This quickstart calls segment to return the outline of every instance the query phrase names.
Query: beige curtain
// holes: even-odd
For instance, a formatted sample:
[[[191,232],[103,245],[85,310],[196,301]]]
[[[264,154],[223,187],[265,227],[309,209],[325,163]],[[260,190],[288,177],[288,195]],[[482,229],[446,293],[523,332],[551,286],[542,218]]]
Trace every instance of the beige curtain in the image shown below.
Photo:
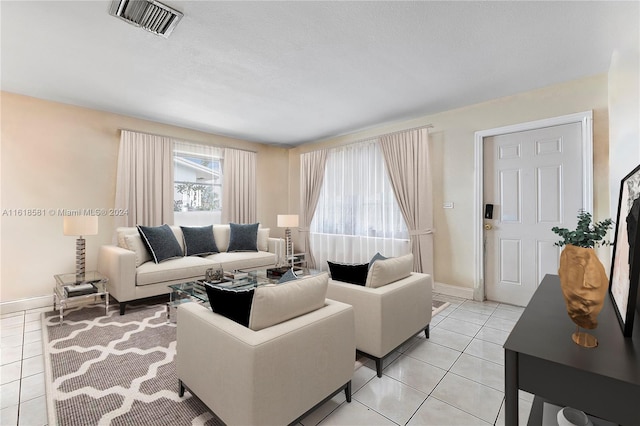
[[[301,189],[300,220],[300,228],[299,230],[302,241],[302,246],[307,258],[307,266],[310,268],[316,268],[316,264],[311,250],[310,237],[310,227],[318,201],[321,190],[324,177],[327,154],[326,150],[320,150],[307,153],[301,155],[301,168],[300,185]]]
[[[433,274],[433,207],[431,173],[428,142],[428,132],[426,128],[412,130],[381,136],[380,143],[384,156],[388,174],[398,203],[409,232],[414,260],[414,271]]]
[[[223,176],[222,223],[255,223],[257,219],[256,163],[257,153],[229,148],[226,148],[224,153]]]
[[[122,130],[119,151],[117,171],[116,187],[115,208],[129,211],[127,216],[115,216],[115,226],[133,226],[137,225],[154,226],[165,224],[173,224],[173,197],[174,193],[173,170],[173,142],[170,138],[154,135]]]

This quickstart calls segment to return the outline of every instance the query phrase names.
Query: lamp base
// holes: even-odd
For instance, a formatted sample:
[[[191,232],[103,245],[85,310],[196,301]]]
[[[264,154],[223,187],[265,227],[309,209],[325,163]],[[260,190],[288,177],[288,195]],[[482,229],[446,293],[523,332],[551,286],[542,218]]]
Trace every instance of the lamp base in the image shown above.
[[[76,240],[76,255],[75,259],[76,271],[76,282],[81,283],[85,281],[85,268],[86,242],[84,238],[81,237]]]
[[[286,246],[285,263],[286,265],[290,265],[292,267],[294,266],[293,251],[293,243],[292,239],[291,230],[290,228],[286,228],[285,231],[285,241]]]

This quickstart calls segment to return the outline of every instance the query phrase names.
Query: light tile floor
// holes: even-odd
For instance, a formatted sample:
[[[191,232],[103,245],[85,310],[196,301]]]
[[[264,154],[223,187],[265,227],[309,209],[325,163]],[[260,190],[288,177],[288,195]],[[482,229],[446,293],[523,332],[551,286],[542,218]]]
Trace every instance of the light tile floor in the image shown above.
[[[346,403],[344,394],[340,393],[302,420],[300,425],[435,425],[439,426],[504,425],[504,354],[502,346],[512,328],[522,312],[523,308],[491,302],[477,302],[436,294],[433,299],[451,302],[450,306],[433,318],[429,340],[421,334],[413,338],[385,361],[382,379],[376,377],[374,363],[363,358],[355,372],[352,382],[353,399],[351,403]],[[41,426],[47,423],[40,314],[50,307],[8,314],[0,316],[0,403],[1,412],[0,425]],[[533,396],[520,392],[520,424],[526,425]]]
[[[5,426],[17,425],[24,426],[41,426],[47,424],[42,336],[40,315],[44,311],[52,310],[49,308],[42,308],[37,310],[23,311],[2,315],[0,321],[0,425]]]
[[[327,425],[435,425],[439,426],[504,425],[504,351],[502,346],[522,312],[523,308],[491,302],[477,302],[435,294],[433,299],[451,302],[450,306],[433,318],[429,340],[422,334],[413,338],[384,363],[383,377],[377,379],[374,362],[362,358],[363,364],[356,370],[352,384],[352,402],[348,405],[342,392],[300,422],[302,426]],[[520,392],[520,424],[526,425],[534,395]]]

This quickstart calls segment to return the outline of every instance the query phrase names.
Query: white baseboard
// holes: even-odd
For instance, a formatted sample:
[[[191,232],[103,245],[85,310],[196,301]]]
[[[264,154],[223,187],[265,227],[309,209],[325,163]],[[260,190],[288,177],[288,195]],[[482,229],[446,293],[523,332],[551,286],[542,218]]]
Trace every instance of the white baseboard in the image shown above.
[[[467,299],[473,300],[473,296],[474,292],[473,288],[462,287],[438,282],[434,282],[433,289],[434,292],[450,296]]]
[[[49,296],[42,296],[31,298],[15,300],[16,301],[2,302],[0,304],[0,313],[1,315],[27,310],[49,307],[53,310],[53,295]]]

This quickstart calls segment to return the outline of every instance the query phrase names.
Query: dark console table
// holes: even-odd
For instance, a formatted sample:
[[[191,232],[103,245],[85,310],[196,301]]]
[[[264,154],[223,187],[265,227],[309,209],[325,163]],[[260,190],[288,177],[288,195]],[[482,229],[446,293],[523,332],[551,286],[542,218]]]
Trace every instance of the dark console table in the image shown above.
[[[583,411],[590,415],[623,425],[640,425],[640,317],[636,314],[633,338],[624,338],[608,293],[598,320],[599,326],[590,332],[599,340],[599,346],[592,349],[580,347],[572,341],[571,336],[576,327],[567,314],[558,276],[546,275],[504,344],[505,354],[505,412],[506,426],[518,425],[518,389],[537,395],[528,424],[540,424],[538,419],[542,418],[540,399],[562,406],[569,406]]]

